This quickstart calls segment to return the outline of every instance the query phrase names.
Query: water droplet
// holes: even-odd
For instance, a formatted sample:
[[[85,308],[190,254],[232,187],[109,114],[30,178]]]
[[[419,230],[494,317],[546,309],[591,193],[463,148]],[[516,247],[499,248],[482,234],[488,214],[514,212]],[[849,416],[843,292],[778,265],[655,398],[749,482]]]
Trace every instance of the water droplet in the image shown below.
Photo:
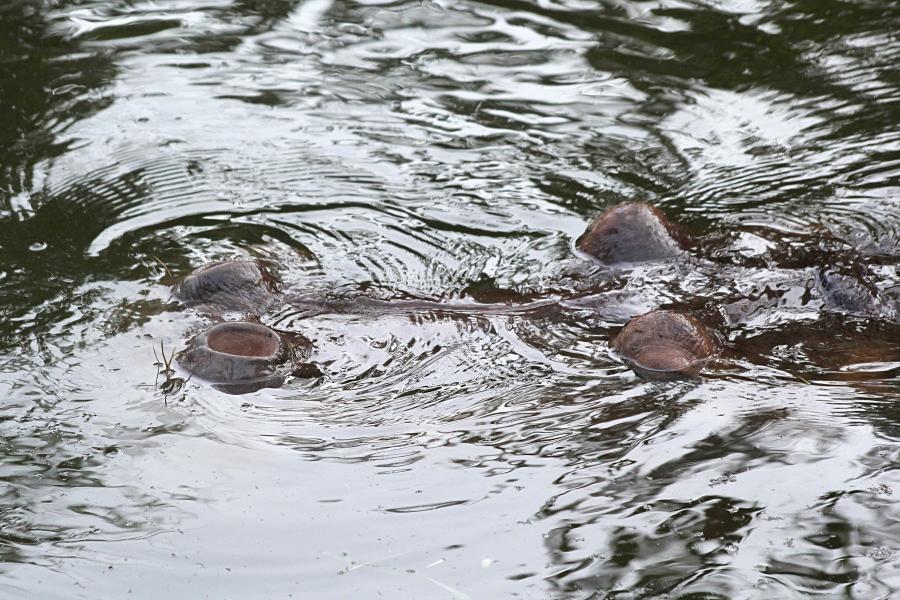
[[[43,242],[34,242],[29,246],[29,250],[35,252],[40,252],[44,250],[48,247],[47,243]]]

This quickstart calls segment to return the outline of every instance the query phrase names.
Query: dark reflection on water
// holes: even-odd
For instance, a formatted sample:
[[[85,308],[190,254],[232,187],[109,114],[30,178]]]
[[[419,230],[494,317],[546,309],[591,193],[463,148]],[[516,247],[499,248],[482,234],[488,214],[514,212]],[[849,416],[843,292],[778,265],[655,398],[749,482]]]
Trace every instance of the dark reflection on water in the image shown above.
[[[892,598],[900,594],[900,514],[897,509],[900,252],[900,6],[890,2],[732,0],[700,2],[549,1],[37,2],[0,2],[0,420],[3,426],[0,489],[1,595],[49,598],[355,597],[433,598]],[[276,263],[292,303],[262,316],[263,323],[309,336],[324,376],[242,396],[227,396],[198,381],[167,397],[154,385],[153,346],[180,347],[207,322],[172,303],[168,284],[203,263],[252,256]],[[697,380],[663,383],[638,380],[612,355],[608,343],[628,318],[657,307],[693,309],[719,328],[726,346],[722,360]],[[653,202],[696,239],[684,261],[611,274],[574,253],[574,241],[594,214],[617,201],[637,198]],[[377,301],[535,303],[511,310],[393,310]]]

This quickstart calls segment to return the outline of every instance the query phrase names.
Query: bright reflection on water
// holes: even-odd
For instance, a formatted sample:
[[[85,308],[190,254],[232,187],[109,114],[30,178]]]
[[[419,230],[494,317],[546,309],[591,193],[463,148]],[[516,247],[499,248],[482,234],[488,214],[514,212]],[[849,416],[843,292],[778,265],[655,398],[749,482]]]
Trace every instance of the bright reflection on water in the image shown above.
[[[900,407],[900,321],[890,303],[900,298],[900,4],[875,1],[644,0],[346,1],[339,0],[52,2],[0,1],[0,417],[3,423],[0,500],[1,596],[43,598],[454,598],[655,599],[894,598],[900,593]],[[263,322],[307,335],[326,377],[231,397],[195,380],[167,399],[154,385],[153,346],[179,347],[207,321],[169,301],[171,278],[216,258],[261,257],[279,265],[284,289],[303,302],[262,316]],[[628,318],[659,306],[693,309],[716,319],[727,342],[724,360],[695,381],[653,383],[639,380],[612,355],[608,343]],[[594,213],[633,197],[654,202],[698,240],[686,261],[610,275],[574,252],[574,242]],[[470,312],[302,309],[328,298],[471,300],[481,291],[502,299],[509,289],[528,298],[578,296],[578,300],[538,310]],[[822,265],[860,274],[890,302],[860,313],[824,311],[815,276]]]

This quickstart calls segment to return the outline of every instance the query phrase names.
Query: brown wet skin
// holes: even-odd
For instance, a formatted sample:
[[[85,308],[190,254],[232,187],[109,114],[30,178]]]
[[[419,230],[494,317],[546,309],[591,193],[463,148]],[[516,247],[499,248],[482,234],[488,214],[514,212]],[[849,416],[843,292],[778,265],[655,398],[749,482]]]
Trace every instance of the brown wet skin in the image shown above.
[[[275,279],[266,266],[262,262],[255,260],[239,260],[211,263],[196,270],[186,277],[175,289],[175,296],[186,306],[198,308],[201,312],[214,313],[233,311],[238,311],[258,314],[270,307],[276,299],[277,288]]]
[[[308,356],[312,346],[309,340],[298,334],[282,334],[260,324],[240,321],[220,323],[195,336],[188,344],[187,349],[177,355],[179,364],[195,375],[215,384],[224,391],[232,393],[247,393],[265,387],[276,387],[282,384],[287,367],[296,370]],[[314,376],[317,370],[300,369],[307,376]]]
[[[666,310],[655,310],[630,320],[614,340],[612,346],[639,374],[652,379],[696,375],[717,352],[719,346],[712,332],[692,315]]]
[[[178,362],[194,375],[214,383],[218,388],[230,393],[248,393],[264,387],[276,387],[284,381],[284,371],[293,370],[310,354],[311,342],[299,334],[282,335],[262,325],[246,322],[225,322],[214,326],[193,338],[186,349],[178,355]],[[260,315],[274,306],[278,298],[277,282],[264,263],[254,260],[237,260],[208,264],[194,271],[175,287],[174,294],[183,304],[218,319],[223,312],[239,312],[249,316]],[[317,369],[309,370],[313,374]]]
[[[221,383],[242,380],[250,380],[272,375],[274,366],[282,362],[286,356],[280,337],[270,329],[261,325],[244,322],[228,322],[218,324],[199,334],[190,341],[187,349],[178,356],[179,362],[194,374],[209,381]]]
[[[281,349],[280,340],[274,332],[248,327],[241,328],[233,327],[224,327],[214,330],[210,330],[207,334],[208,347],[212,350],[219,353],[245,357],[268,358],[276,357]]]
[[[643,202],[629,202],[614,206],[596,217],[576,243],[577,248],[606,264],[629,263],[670,259],[682,255],[684,251],[676,238],[678,234],[676,228],[659,209]]]

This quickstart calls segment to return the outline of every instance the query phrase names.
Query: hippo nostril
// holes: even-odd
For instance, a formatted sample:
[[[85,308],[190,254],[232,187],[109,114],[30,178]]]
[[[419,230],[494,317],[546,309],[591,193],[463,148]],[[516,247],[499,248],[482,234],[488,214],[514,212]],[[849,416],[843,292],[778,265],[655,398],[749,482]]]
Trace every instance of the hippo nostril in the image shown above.
[[[696,375],[710,358],[717,353],[718,347],[713,334],[701,323],[691,316],[667,310],[655,310],[635,318],[630,321],[614,340],[612,346],[638,375],[654,379]]]
[[[217,352],[229,355],[272,359],[276,358],[281,346],[279,337],[273,332],[246,326],[251,324],[225,324],[207,332],[207,341],[209,348]]]
[[[192,374],[217,384],[231,387],[221,388],[236,393],[243,393],[264,387],[280,386],[284,378],[278,372],[278,367],[289,360],[291,352],[287,344],[277,333],[262,325],[244,322],[227,322],[216,325],[194,337],[189,343],[187,349],[178,355],[178,362]]]

